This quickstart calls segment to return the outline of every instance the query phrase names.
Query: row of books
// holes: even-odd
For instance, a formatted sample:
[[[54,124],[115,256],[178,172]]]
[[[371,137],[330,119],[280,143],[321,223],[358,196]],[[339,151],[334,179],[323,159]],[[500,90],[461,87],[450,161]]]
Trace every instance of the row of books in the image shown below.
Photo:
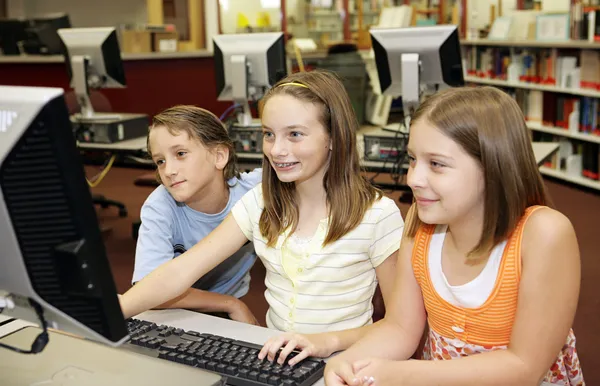
[[[504,80],[510,82],[524,82],[549,85],[565,88],[580,88],[600,90],[600,50],[560,50],[556,48],[534,48],[500,47],[470,46],[465,48],[466,70],[468,75],[477,77]]]
[[[559,149],[543,166],[556,170],[560,170],[571,176],[582,177],[592,180],[600,181],[600,145],[593,143],[580,141],[552,135],[546,133],[534,132],[532,140],[539,142],[556,142],[560,144]]]
[[[535,90],[517,89],[509,89],[505,91],[510,94],[516,100],[523,112],[527,121],[539,123],[545,126],[552,127],[563,128],[572,132],[577,132],[600,136],[600,119],[599,102],[598,98],[584,97],[578,97],[551,92],[547,92]]]
[[[576,40],[583,40],[600,42],[600,16],[599,7],[590,5],[589,2],[578,0],[571,5],[570,12],[570,38]]]

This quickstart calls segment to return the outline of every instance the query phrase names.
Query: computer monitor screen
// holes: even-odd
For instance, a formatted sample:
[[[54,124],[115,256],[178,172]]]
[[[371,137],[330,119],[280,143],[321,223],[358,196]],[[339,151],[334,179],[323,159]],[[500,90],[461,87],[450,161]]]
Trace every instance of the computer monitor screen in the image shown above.
[[[247,106],[249,100],[258,100],[264,95],[266,91],[287,74],[285,56],[285,45],[283,33],[257,33],[218,35],[213,38],[215,71],[215,75],[217,87],[217,99],[221,101],[232,101]]]
[[[0,53],[4,55],[21,55],[21,49],[20,44],[27,39],[26,29],[28,25],[28,22],[24,20],[10,19],[0,19]]]
[[[418,79],[421,85],[443,87],[455,87],[464,85],[464,80],[458,31],[455,25],[441,25],[437,26],[379,29],[371,29],[370,31],[377,70],[382,93],[393,96],[403,95],[402,84],[404,80],[406,84]],[[420,67],[418,74],[414,74],[408,79],[403,79],[402,61],[406,54],[417,54]]]
[[[3,314],[38,323],[38,316],[31,307],[32,302],[40,306],[48,326],[111,345],[120,344],[127,336],[126,326],[117,296],[115,286],[79,154],[72,131],[62,89],[50,88],[0,86],[0,244],[2,248],[0,255],[0,298],[4,304]]]
[[[64,55],[71,86],[74,90],[81,109],[81,117],[91,118],[95,115],[89,96],[89,88],[121,88],[126,86],[125,74],[121,56],[120,48],[115,28],[111,27],[101,28],[81,28],[61,29],[57,31],[65,46]]]
[[[111,27],[104,27],[100,28],[81,28],[59,29],[58,33],[64,44],[66,49],[64,54],[70,81],[71,87],[75,87],[74,66],[74,60],[78,58],[87,60],[87,81],[90,87],[97,88],[120,88],[126,86],[125,74],[122,62],[120,48],[115,28]]]
[[[28,37],[23,49],[29,54],[53,55],[62,53],[62,44],[57,32],[60,28],[72,28],[68,14],[62,13],[56,13],[54,14],[49,14],[32,18],[30,21],[30,25],[27,31]]]

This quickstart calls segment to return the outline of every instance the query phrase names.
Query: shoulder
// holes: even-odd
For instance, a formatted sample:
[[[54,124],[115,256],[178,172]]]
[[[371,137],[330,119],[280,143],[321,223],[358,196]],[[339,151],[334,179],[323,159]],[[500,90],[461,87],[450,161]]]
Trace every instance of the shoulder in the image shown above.
[[[382,196],[382,197],[375,199],[373,203],[370,208],[371,211],[388,213],[392,212],[396,212],[400,213],[399,209],[394,200],[393,200],[386,196]]]
[[[558,211],[547,207],[542,207],[530,214],[525,223],[522,233],[521,245],[522,255],[530,259],[535,256],[539,256],[546,260],[555,258],[566,259],[578,257],[578,247],[575,232],[572,223],[565,215]]]
[[[250,190],[262,181],[262,168],[257,168],[249,172],[245,172],[241,173],[239,179],[234,177],[229,181],[229,185],[235,188],[237,186],[241,187],[246,191]]]
[[[262,189],[262,183],[259,183],[251,189],[244,193],[242,197],[236,204],[236,206],[241,206],[245,207],[247,211],[254,210],[262,210],[264,207],[264,203]]]
[[[144,203],[142,207],[142,211],[151,209],[156,211],[160,211],[161,213],[173,211],[177,207],[177,203],[164,186],[160,185],[148,196]]]

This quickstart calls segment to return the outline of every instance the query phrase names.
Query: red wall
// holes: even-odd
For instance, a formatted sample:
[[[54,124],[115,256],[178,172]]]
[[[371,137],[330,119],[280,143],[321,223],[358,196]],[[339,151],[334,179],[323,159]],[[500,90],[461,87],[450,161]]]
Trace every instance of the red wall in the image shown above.
[[[151,116],[175,104],[193,104],[207,109],[219,116],[232,102],[217,102],[213,57],[199,58],[136,60],[127,60],[123,62],[126,76],[127,88],[121,89],[104,89],[98,90],[109,99],[114,112],[144,113]],[[59,87],[69,90],[68,79],[64,63],[0,63],[0,85],[15,85]]]

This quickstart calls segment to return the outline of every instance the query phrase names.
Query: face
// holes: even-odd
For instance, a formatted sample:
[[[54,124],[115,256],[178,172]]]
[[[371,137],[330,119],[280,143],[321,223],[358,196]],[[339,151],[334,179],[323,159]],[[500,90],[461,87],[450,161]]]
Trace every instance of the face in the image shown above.
[[[409,160],[409,167],[407,179],[409,185],[413,192],[417,207],[419,219],[428,224],[450,224],[483,213],[484,197],[484,178],[482,169],[478,162],[465,152],[462,147],[425,120],[419,120],[411,126],[408,148]]]
[[[210,151],[198,140],[189,137],[188,132],[180,131],[173,136],[165,126],[158,126],[151,129],[149,136],[149,142],[152,153],[152,158],[156,166],[163,184],[176,201],[189,204],[200,196],[208,194],[213,182],[222,180],[224,164],[222,158],[214,151]]]
[[[263,132],[263,151],[281,182],[295,182],[296,185],[310,181],[322,184],[323,177],[329,164],[329,158],[331,146],[329,135],[319,119],[321,111],[319,107],[288,95],[275,95],[268,100],[264,107],[262,116]]]

